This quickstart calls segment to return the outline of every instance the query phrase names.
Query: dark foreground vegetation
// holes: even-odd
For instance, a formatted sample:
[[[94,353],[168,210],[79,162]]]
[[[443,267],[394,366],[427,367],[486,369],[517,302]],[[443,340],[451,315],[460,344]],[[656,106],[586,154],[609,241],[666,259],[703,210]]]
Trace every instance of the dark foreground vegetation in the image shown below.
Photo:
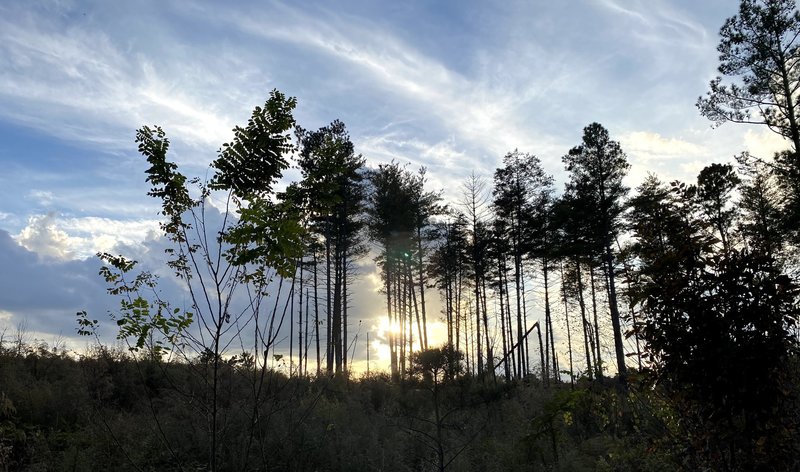
[[[659,471],[697,468],[712,461],[733,433],[743,434],[745,416],[733,416],[728,436],[686,415],[684,400],[632,374],[625,389],[614,380],[543,385],[535,378],[512,382],[480,380],[470,375],[452,378],[440,350],[431,350],[432,356],[415,356],[415,374],[399,384],[382,375],[350,380],[342,378],[290,378],[272,371],[263,376],[239,359],[227,361],[219,377],[225,397],[218,413],[221,421],[218,470],[355,471],[474,470],[478,471],[541,470],[585,471],[626,470]],[[190,365],[134,360],[124,352],[100,348],[79,359],[45,345],[6,345],[0,353],[0,470],[58,470],[81,471],[112,470],[207,470],[209,441],[207,385],[209,366],[201,362]],[[775,435],[736,445],[744,470],[794,469],[798,451],[795,430],[784,430]],[[783,409],[787,422],[796,423],[797,407]],[[264,389],[259,404],[252,404],[255,389]],[[795,382],[786,382],[793,399]],[[785,369],[796,379],[794,366]],[[770,430],[784,426],[772,424]]]

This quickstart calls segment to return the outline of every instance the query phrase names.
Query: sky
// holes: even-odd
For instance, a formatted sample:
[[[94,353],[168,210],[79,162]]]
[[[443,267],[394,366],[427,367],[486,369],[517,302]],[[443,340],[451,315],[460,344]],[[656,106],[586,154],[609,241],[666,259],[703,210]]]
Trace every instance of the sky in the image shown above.
[[[713,162],[732,162],[734,155],[746,150],[765,158],[784,145],[764,128],[729,124],[715,129],[696,109],[695,102],[716,75],[718,30],[738,6],[733,0],[546,0],[490,2],[468,1],[367,1],[240,2],[32,0],[0,3],[0,257],[0,332],[9,335],[23,325],[30,337],[49,342],[60,338],[77,347],[86,341],[76,338],[75,311],[86,310],[101,318],[118,303],[106,294],[95,252],[108,250],[159,267],[164,242],[158,230],[158,202],[146,196],[145,163],[134,143],[135,130],[143,125],[161,124],[172,141],[172,156],[186,175],[205,177],[218,149],[275,88],[298,99],[295,117],[302,127],[314,130],[338,118],[346,124],[356,148],[372,167],[393,160],[427,168],[431,189],[441,189],[452,202],[459,199],[461,182],[472,173],[489,178],[506,153],[515,149],[537,155],[560,186],[566,179],[561,157],[580,142],[583,127],[594,121],[603,124],[622,145],[632,167],[626,182],[633,188],[651,171],[664,180],[693,181],[700,169]],[[353,316],[362,321],[364,331],[379,329],[383,312],[373,267],[366,261],[356,294],[361,297]]]

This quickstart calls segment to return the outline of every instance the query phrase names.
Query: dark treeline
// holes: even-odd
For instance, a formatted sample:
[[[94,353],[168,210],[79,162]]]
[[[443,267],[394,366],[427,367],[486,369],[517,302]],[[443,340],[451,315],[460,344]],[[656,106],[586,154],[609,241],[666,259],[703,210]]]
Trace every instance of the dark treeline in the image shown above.
[[[47,437],[45,446],[77,464],[117,458],[120,469],[289,470],[793,470],[800,467],[797,429],[798,249],[800,242],[800,42],[800,15],[793,0],[742,0],[739,10],[720,30],[720,75],[696,105],[712,122],[759,123],[786,139],[787,149],[771,157],[740,154],[734,164],[714,163],[701,170],[694,182],[663,182],[653,174],[633,190],[622,184],[631,166],[619,142],[600,123],[590,123],[563,156],[567,185],[559,190],[533,153],[510,151],[490,179],[472,175],[462,183],[460,201],[445,203],[442,192],[429,188],[426,172],[394,162],[368,167],[339,120],[312,132],[297,125],[292,114],[297,102],[276,90],[220,150],[209,181],[186,178],[168,158],[169,140],[161,127],[142,127],[135,138],[148,164],[149,195],[160,200],[164,233],[171,243],[165,262],[184,285],[190,303],[161,299],[157,277],[122,256],[103,254],[102,274],[122,305],[112,316],[129,351],[123,355],[104,348],[77,361],[47,350],[2,347],[6,368],[37,381],[39,361],[66,365],[65,371],[104,370],[113,392],[98,393],[94,375],[79,390],[89,404],[66,425],[18,421],[33,411],[19,388],[0,398],[0,420],[18,436],[0,441],[0,464],[34,465],[24,448],[37,431]],[[389,349],[389,375],[356,379],[353,360],[365,334],[349,316],[359,301],[352,287],[372,260],[378,266],[386,319],[383,342]],[[122,455],[82,455],[72,437],[61,450],[49,433],[93,426],[86,416],[96,415],[110,435],[101,442]],[[119,415],[140,420],[148,447],[133,452]],[[100,323],[83,311],[78,316],[80,334],[97,335]],[[301,180],[275,190],[290,165],[300,170]],[[128,381],[136,398],[125,403],[117,390]],[[191,433],[192,441],[179,440],[172,428]],[[46,374],[42,389],[61,381]],[[444,336],[437,340],[432,327],[444,325]],[[362,440],[369,451],[353,455]]]

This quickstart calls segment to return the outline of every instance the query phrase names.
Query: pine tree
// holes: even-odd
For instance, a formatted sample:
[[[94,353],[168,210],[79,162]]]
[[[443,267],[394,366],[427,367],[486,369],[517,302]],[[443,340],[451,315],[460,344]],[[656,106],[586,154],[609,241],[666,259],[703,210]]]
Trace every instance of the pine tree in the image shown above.
[[[572,149],[563,158],[566,168],[571,173],[567,191],[574,194],[575,205],[584,209],[580,212],[587,218],[583,227],[591,250],[603,262],[608,284],[608,299],[613,331],[617,368],[621,379],[625,379],[626,367],[616,289],[616,274],[613,245],[621,228],[621,216],[624,209],[624,198],[628,190],[621,182],[630,167],[618,142],[611,140],[608,131],[599,123],[593,123],[584,128],[582,144]]]

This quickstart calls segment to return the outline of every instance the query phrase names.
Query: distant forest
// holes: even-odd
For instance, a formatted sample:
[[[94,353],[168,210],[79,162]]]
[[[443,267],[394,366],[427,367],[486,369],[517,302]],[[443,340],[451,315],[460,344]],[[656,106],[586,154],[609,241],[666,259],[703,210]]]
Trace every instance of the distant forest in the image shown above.
[[[102,274],[121,306],[111,315],[123,348],[101,344],[97,314],[78,312],[78,333],[96,339],[96,348],[79,356],[5,331],[0,337],[0,470],[484,470],[800,470],[798,338],[800,307],[800,14],[793,0],[745,0],[720,29],[719,74],[695,105],[714,125],[761,124],[785,139],[787,149],[772,156],[737,155],[736,164],[714,163],[702,169],[694,182],[664,182],[651,173],[635,190],[622,184],[630,167],[623,148],[599,122],[585,126],[581,140],[563,156],[567,185],[559,190],[534,154],[514,149],[489,179],[474,175],[461,184],[461,201],[446,202],[441,191],[429,188],[426,172],[394,161],[369,168],[340,120],[313,131],[299,126],[292,115],[297,102],[276,89],[220,149],[208,180],[186,177],[169,157],[170,140],[160,126],[142,127],[135,136],[152,196],[160,202],[163,234],[170,243],[163,264],[183,283],[190,305],[162,298],[158,277],[122,255],[102,254]],[[357,335],[349,311],[360,303],[352,288],[360,265],[372,259],[378,266],[386,319],[390,371],[368,373],[352,368]],[[434,320],[447,327],[444,344],[429,342]],[[299,168],[301,180],[282,186],[283,171]]]

